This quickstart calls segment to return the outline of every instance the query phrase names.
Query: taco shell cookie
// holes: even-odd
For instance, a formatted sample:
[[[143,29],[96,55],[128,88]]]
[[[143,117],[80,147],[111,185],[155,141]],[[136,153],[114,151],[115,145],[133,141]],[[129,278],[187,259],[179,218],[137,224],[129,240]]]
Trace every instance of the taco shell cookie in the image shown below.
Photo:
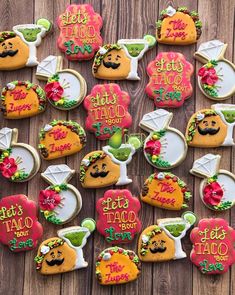
[[[108,248],[101,252],[97,258],[96,265],[96,277],[98,281],[101,285],[114,285],[126,283],[130,282],[137,279],[140,273],[140,264],[138,256],[132,251],[123,249],[119,247],[112,247]]]

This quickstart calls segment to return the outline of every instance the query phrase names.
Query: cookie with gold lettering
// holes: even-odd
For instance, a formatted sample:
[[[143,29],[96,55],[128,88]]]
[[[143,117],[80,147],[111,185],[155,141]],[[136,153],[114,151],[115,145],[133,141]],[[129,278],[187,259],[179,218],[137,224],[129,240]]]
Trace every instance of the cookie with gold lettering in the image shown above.
[[[145,181],[140,198],[144,202],[153,206],[154,206],[170,210],[180,210],[188,207],[187,203],[192,196],[190,191],[189,191],[185,182],[175,175],[169,172],[158,172],[160,173],[155,173],[149,176],[149,178]]]
[[[227,221],[221,218],[212,218],[208,219],[206,218],[200,220],[197,227],[192,230],[190,234],[190,239],[193,244],[193,248],[190,255],[190,258],[193,264],[195,264],[198,268],[203,274],[220,274],[224,273],[228,271],[229,267],[235,263],[235,251],[234,247],[235,239],[235,230],[231,227],[229,225]]]
[[[42,225],[39,222],[37,216],[37,207],[35,202],[28,199],[25,195],[20,194],[4,197],[0,201],[0,242],[8,246],[11,251],[16,252],[26,251],[31,250],[37,246],[38,241],[42,237],[43,231]]]
[[[126,189],[122,190],[110,190],[106,191],[103,198],[100,198],[96,204],[96,209],[98,213],[97,230],[104,236],[106,241],[113,244],[125,243],[129,243],[133,240],[135,235],[140,231],[141,227],[141,223],[138,217],[138,213],[140,209],[140,204],[139,200],[135,197],[133,197],[130,191]]]
[[[103,21],[100,15],[94,11],[93,6],[89,4],[71,4],[73,5],[68,5],[64,13],[61,14],[57,19],[57,24],[60,30],[60,34],[57,40],[57,44],[60,50],[65,53],[65,56],[70,60],[87,60],[91,59],[102,44],[103,41],[99,31],[101,30]]]
[[[39,134],[40,142],[38,146],[41,155],[45,160],[49,160],[66,156],[79,152],[85,145],[86,141],[86,135],[84,130],[77,122],[71,121],[53,120],[51,123],[47,124],[41,129]]]
[[[186,45],[196,43],[200,36],[202,32],[202,23],[199,18],[199,14],[195,11],[190,11],[185,7],[179,7],[176,9],[170,6],[167,8],[161,11],[159,20],[156,23],[156,32],[157,42],[172,45]]]
[[[46,107],[46,98],[44,90],[38,85],[32,83],[28,81],[12,81],[5,86],[2,90],[1,95],[1,110],[3,114],[6,119],[19,119],[34,116],[44,111]]]
[[[112,247],[106,249],[99,254],[97,258],[96,265],[96,277],[98,281],[101,285],[113,285],[127,283],[137,279],[140,273],[140,269],[141,265],[138,257],[135,252],[118,247]]]

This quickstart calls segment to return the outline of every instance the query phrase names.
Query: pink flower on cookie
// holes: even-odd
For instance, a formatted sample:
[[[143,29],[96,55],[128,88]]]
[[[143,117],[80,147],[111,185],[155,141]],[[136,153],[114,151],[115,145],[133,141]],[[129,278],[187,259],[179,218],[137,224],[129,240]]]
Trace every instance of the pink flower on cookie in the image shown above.
[[[14,175],[17,170],[17,165],[15,160],[16,159],[7,157],[5,158],[4,159],[2,163],[0,163],[0,171],[1,171],[3,176],[7,178],[9,178]]]
[[[206,185],[203,191],[203,199],[206,204],[214,206],[218,205],[220,203],[223,196],[223,191],[219,183],[217,182],[213,182],[207,185]]]
[[[39,204],[41,209],[44,210],[50,211],[54,210],[55,207],[60,204],[61,200],[61,199],[60,195],[53,190],[41,190],[39,196]]]
[[[201,82],[204,84],[213,85],[218,81],[218,76],[215,69],[213,68],[208,68],[203,66],[199,69],[198,74],[201,78]]]
[[[161,150],[161,144],[159,140],[149,140],[146,144],[145,148],[145,152],[149,153],[151,155],[159,155]]]
[[[45,87],[45,90],[47,98],[54,101],[59,101],[61,98],[63,94],[64,90],[62,86],[61,86],[59,82],[50,82],[52,83],[48,83]]]

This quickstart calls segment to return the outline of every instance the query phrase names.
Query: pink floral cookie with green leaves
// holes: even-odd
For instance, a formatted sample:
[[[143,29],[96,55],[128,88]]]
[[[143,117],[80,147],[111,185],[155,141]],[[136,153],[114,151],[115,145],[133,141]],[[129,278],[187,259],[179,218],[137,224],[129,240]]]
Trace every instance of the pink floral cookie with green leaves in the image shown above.
[[[86,129],[94,133],[98,139],[103,140],[110,138],[118,129],[122,129],[129,128],[132,122],[132,118],[128,110],[130,102],[130,97],[128,93],[121,90],[121,89],[118,85],[114,83],[108,84],[101,84],[94,86],[90,94],[85,98],[84,102],[84,106],[87,111],[88,115],[86,119]]]
[[[97,230],[104,236],[106,241],[113,244],[126,243],[131,242],[134,238],[135,234],[139,232],[141,228],[141,223],[138,217],[138,213],[140,209],[140,204],[139,200],[135,197],[133,197],[130,191],[126,189],[122,190],[109,190],[105,192],[104,197],[99,199],[96,205],[96,209],[99,214],[97,224]]]
[[[193,73],[194,69],[192,64],[188,62],[182,54],[177,52],[162,52],[157,55],[155,59],[148,64],[147,70],[150,80],[146,87],[146,92],[149,97],[154,100],[154,103],[156,107],[160,108],[164,107],[175,108],[182,106],[185,100],[186,100],[191,96],[193,91],[190,79]]]
[[[60,34],[57,41],[57,44],[60,50],[65,53],[65,56],[70,60],[87,60],[91,59],[102,44],[102,38],[100,34],[100,29],[101,31],[103,21],[100,15],[94,11],[92,5],[88,4],[71,4],[73,5],[68,5],[64,13],[61,14],[57,19],[57,24],[60,30]]]
[[[227,221],[221,218],[201,219],[198,226],[191,231],[190,238],[193,244],[193,248],[190,255],[191,260],[199,269],[203,274],[221,274],[227,272],[229,267],[230,266],[235,263],[235,251],[234,247],[235,239],[235,230],[229,226]]]

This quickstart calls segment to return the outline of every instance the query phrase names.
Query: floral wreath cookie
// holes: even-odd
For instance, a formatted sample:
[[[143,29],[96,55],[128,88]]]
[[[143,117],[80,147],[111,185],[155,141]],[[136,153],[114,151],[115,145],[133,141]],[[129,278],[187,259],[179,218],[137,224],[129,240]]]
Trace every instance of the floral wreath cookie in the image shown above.
[[[17,25],[13,27],[13,31],[8,31],[0,32],[0,70],[14,70],[19,69],[25,67],[29,67],[36,66],[38,63],[36,53],[36,48],[41,44],[42,38],[52,29],[52,24],[48,20],[44,19],[39,19],[36,24],[27,24]]]
[[[235,197],[234,193],[235,189],[235,175],[230,172],[226,170],[219,169],[220,162],[221,156],[211,154],[207,154],[200,158],[195,161],[192,168],[190,171],[194,175],[205,178],[201,182],[199,190],[200,192],[200,196],[204,204],[209,208],[216,211],[220,211],[230,209],[235,203]]]
[[[23,182],[27,181],[33,177],[38,171],[40,167],[40,158],[36,149],[29,145],[24,143],[17,143],[18,135],[18,129],[12,129],[5,127],[0,130],[0,171],[3,177],[11,181],[16,182]]]
[[[3,114],[6,119],[19,119],[34,116],[44,111],[46,107],[46,98],[44,90],[39,86],[28,81],[12,81],[5,86],[2,90],[1,95],[1,110]]]
[[[40,210],[43,215],[46,219],[48,221],[55,224],[64,224],[68,222],[74,218],[78,214],[81,209],[82,205],[82,199],[80,194],[78,190],[72,185],[68,184],[68,182],[75,172],[75,170],[71,170],[68,166],[64,164],[58,165],[52,165],[47,168],[41,175],[45,180],[51,184],[49,187],[44,190],[41,190],[39,194],[39,204]]]
[[[147,70],[150,80],[145,89],[147,94],[150,98],[154,100],[155,106],[159,108],[164,107],[176,108],[182,106],[185,100],[186,100],[191,96],[193,91],[190,79],[192,75],[194,70],[193,65],[189,63],[181,53],[173,52],[162,52],[157,55],[155,59],[148,64]]]
[[[207,148],[211,147],[228,146],[234,146],[233,130],[235,123],[235,105],[231,104],[216,104],[211,106],[212,109],[207,109],[201,110],[192,115],[188,123],[186,130],[186,139],[189,146]]]
[[[100,198],[96,204],[96,209],[98,213],[97,228],[100,234],[104,235],[106,242],[114,244],[125,243],[129,243],[133,240],[135,235],[140,231],[141,227],[141,223],[138,217],[138,213],[140,209],[140,204],[139,200],[135,197],[133,197],[130,191],[126,189],[122,190],[110,190],[106,191],[103,198]]]
[[[138,244],[138,255],[141,261],[146,262],[158,262],[172,260],[181,259],[186,257],[186,253],[182,250],[181,240],[186,234],[189,229],[196,221],[196,216],[192,212],[186,211],[188,212],[183,213],[182,217],[174,218],[169,218],[161,219],[157,220],[157,224],[148,227],[141,233]]]
[[[198,50],[194,55],[197,60],[198,60],[205,64],[199,69],[198,74],[198,84],[200,89],[204,95],[213,100],[224,100],[232,96],[235,92],[235,87],[234,83],[235,79],[235,65],[223,57],[228,45],[218,40],[212,40],[201,44]]]
[[[111,83],[109,84],[101,84],[94,86],[89,95],[85,98],[84,102],[84,106],[87,111],[88,115],[86,119],[86,129],[94,133],[97,138],[101,140],[107,139],[113,135],[118,129],[122,129],[129,128],[132,122],[132,117],[128,111],[128,107],[130,103],[130,98],[128,93],[121,90],[118,84]]]
[[[126,250],[122,248],[116,246],[112,247],[106,249],[99,254],[97,258],[96,265],[96,277],[98,281],[101,285],[114,285],[126,283],[130,282],[137,279],[140,273],[141,265],[138,257],[134,252],[130,250]]]
[[[86,135],[84,130],[77,122],[71,121],[54,120],[44,126],[40,131],[39,135],[40,143],[38,146],[41,155],[45,160],[49,160],[66,156],[71,155],[78,152],[85,146],[86,142]]]
[[[199,14],[195,11],[190,11],[185,7],[179,7],[176,9],[170,6],[166,9],[162,10],[160,14],[160,19],[156,23],[157,28],[156,33],[157,41],[160,43],[172,45],[186,45],[196,43],[200,36],[202,32],[201,27],[202,29],[202,23],[199,19]]]
[[[173,116],[173,114],[163,109],[159,109],[144,115],[139,125],[143,129],[151,133],[149,135],[145,140],[144,147],[144,154],[147,161],[153,166],[157,168],[165,170],[173,168],[177,166],[185,159],[187,152],[187,145],[184,137],[182,133],[178,130],[169,126]]]
[[[188,207],[187,203],[192,196],[190,191],[189,191],[185,182],[175,175],[169,172],[158,172],[160,173],[155,173],[149,176],[147,180],[146,180],[142,189],[142,192],[140,197],[142,201],[153,206],[164,208],[170,210],[180,210]]]
[[[85,80],[77,71],[70,69],[66,69],[62,70],[62,58],[59,56],[54,56],[50,55],[41,62],[37,67],[36,76],[38,79],[47,80],[47,83],[45,87],[46,96],[49,102],[56,108],[62,110],[69,110],[77,107],[83,100],[86,94],[87,90],[87,85]]]
[[[71,4],[73,5],[68,5],[64,13],[60,15],[57,19],[57,24],[60,30],[60,34],[57,40],[57,44],[60,50],[65,53],[65,56],[70,60],[87,60],[91,59],[102,44],[103,41],[100,32],[103,22],[101,16],[97,13],[93,9],[92,5],[88,4]]]
[[[212,218],[208,219],[206,218],[200,220],[198,226],[191,231],[190,238],[193,244],[193,248],[191,252],[190,256],[192,263],[196,265],[203,274],[222,274],[228,271],[229,267],[235,263],[235,251],[234,247],[235,239],[235,230],[229,226],[227,221],[221,218]]]
[[[37,208],[35,202],[30,200],[24,195],[20,194],[4,197],[0,201],[0,242],[8,246],[11,251],[16,252],[26,251],[31,250],[37,246],[38,240],[43,236],[43,230],[42,225],[38,222],[37,213]]]
[[[81,226],[74,226],[62,229],[57,231],[58,237],[49,238],[40,244],[37,254],[35,258],[36,268],[39,273],[43,275],[49,275],[67,272],[82,268],[86,268],[88,265],[84,258],[83,251],[83,247],[86,245],[87,239],[95,229],[95,222],[92,218],[87,218],[81,222]]]
[[[106,44],[102,46],[96,54],[95,57],[92,68],[92,72],[94,77],[99,79],[112,80],[141,80],[137,73],[138,67],[138,61],[142,58],[146,51],[147,51],[155,45],[156,41],[154,37],[150,35],[146,35],[143,39],[124,39],[118,40],[117,44]]]

